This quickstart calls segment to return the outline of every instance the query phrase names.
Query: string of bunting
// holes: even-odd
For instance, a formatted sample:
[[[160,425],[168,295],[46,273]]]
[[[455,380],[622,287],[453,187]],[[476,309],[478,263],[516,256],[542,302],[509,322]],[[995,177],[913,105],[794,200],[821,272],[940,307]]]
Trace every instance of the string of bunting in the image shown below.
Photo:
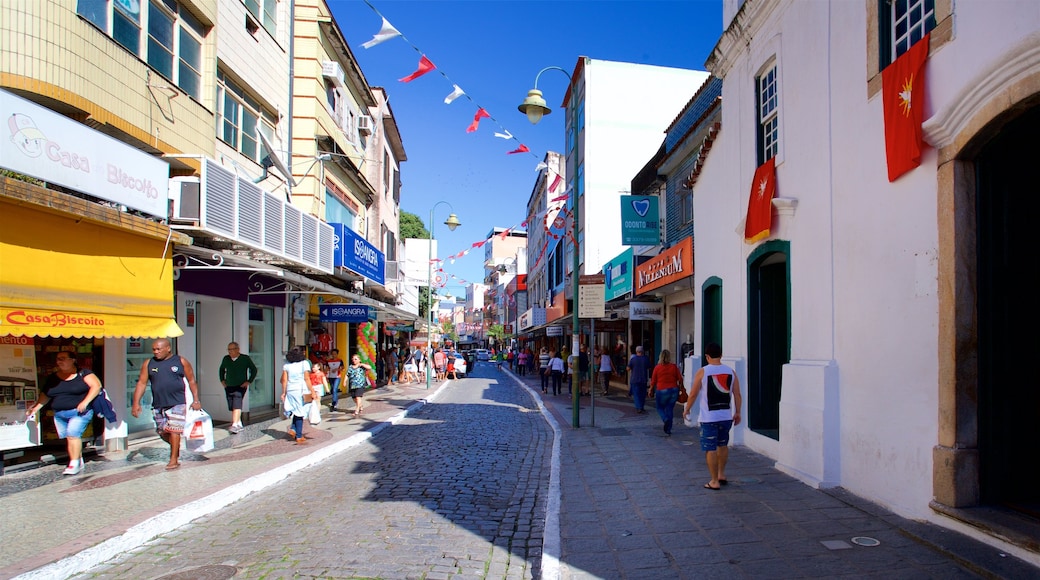
[[[465,129],[466,133],[474,133],[478,131],[482,118],[497,125],[500,130],[493,133],[494,137],[515,142],[517,147],[505,153],[509,155],[528,153],[539,159],[528,147],[513,136],[487,109],[480,105],[428,57],[426,53],[410,41],[368,0],[364,0],[365,4],[382,20],[381,30],[374,34],[372,39],[361,44],[363,48],[368,49],[398,37],[420,55],[416,71],[398,80],[404,83],[409,83],[435,70],[451,85],[452,90],[444,99],[444,105],[450,105],[462,96],[477,109],[469,126]],[[549,239],[557,240],[566,233],[575,244],[573,233],[566,229],[566,219],[561,231],[559,224],[561,214],[570,215],[570,211],[563,207],[569,197],[568,192],[564,193],[550,200],[547,208],[544,213],[527,217],[521,224],[512,226],[497,235],[504,240],[513,231],[541,221],[546,234],[546,242],[543,246],[534,266],[538,265],[548,246]],[[563,182],[563,176],[540,160],[535,168],[537,172],[545,171],[547,178],[553,177],[548,189],[548,194],[554,194]],[[446,281],[445,276],[467,284],[471,283],[452,275],[445,273],[441,265],[443,261],[439,258],[433,258],[430,263],[437,266],[441,281],[433,280],[434,284],[443,287]],[[453,265],[455,260],[463,257],[473,250],[481,248],[488,240],[482,240],[474,243],[469,247],[445,258]],[[554,221],[554,228],[550,228],[547,217],[557,211]]]

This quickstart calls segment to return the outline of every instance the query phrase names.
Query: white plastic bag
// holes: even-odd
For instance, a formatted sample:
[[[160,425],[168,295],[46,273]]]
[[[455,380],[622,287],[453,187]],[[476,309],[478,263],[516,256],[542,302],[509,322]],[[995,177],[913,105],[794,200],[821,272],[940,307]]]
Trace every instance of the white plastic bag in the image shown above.
[[[212,422],[210,415],[203,410],[196,411],[190,408],[186,411],[185,426],[183,437],[187,451],[195,453],[205,453],[214,450],[214,440]]]
[[[314,401],[309,403],[308,420],[311,425],[317,425],[321,423],[320,405],[320,401]]]

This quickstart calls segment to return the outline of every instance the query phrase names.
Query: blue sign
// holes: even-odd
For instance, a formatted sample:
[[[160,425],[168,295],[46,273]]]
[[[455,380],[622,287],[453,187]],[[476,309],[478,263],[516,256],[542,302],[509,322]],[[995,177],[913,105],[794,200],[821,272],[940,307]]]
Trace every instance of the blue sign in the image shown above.
[[[385,259],[384,254],[362,237],[344,224],[336,223],[330,223],[336,234],[334,250],[335,266],[347,268],[379,284],[385,284]]]
[[[655,195],[647,196],[621,195],[622,245],[657,245],[660,241],[660,227],[659,198]]]
[[[603,266],[603,270],[605,282],[604,287],[604,297],[606,301],[613,300],[632,291],[633,287],[634,254],[632,248],[628,248]]]
[[[367,322],[369,318],[369,307],[365,305],[355,304],[326,304],[319,307],[319,318],[321,322],[331,322],[360,323]]]

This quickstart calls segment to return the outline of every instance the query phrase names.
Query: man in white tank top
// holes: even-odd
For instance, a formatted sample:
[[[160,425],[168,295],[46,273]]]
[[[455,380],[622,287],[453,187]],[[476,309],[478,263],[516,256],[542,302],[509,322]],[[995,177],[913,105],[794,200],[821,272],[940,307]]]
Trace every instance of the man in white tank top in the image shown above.
[[[697,371],[692,382],[690,394],[684,408],[683,417],[687,419],[696,400],[699,404],[700,441],[702,449],[705,453],[711,479],[703,488],[712,490],[719,490],[728,483],[726,476],[726,466],[728,459],[729,432],[732,426],[740,424],[742,400],[738,379],[734,370],[730,367],[721,363],[722,349],[717,343],[711,343],[704,349],[708,364]]]

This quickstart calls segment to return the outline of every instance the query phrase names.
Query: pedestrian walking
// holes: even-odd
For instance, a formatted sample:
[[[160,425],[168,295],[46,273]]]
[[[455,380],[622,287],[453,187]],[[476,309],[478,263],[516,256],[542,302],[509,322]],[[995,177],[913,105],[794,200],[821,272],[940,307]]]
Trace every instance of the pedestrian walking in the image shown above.
[[[740,425],[741,417],[742,398],[738,379],[733,368],[721,363],[722,349],[717,343],[710,343],[704,348],[708,364],[697,371],[694,377],[689,397],[684,407],[683,416],[688,419],[694,400],[698,401],[699,406],[700,440],[701,447],[705,454],[711,480],[703,486],[707,489],[718,490],[728,483],[726,476],[729,436],[732,425]]]
[[[82,435],[94,416],[91,403],[101,390],[102,385],[98,377],[91,371],[78,369],[73,352],[60,351],[55,358],[57,370],[46,378],[41,391],[31,407],[26,409],[26,417],[36,414],[49,402],[54,416],[54,423],[59,439],[65,439],[69,461],[62,475],[75,475],[80,473],[84,468]]]
[[[583,344],[579,349],[579,356],[578,360],[579,372],[579,391],[582,396],[590,395],[590,387],[589,383],[591,366],[590,357],[588,350],[588,346]]]
[[[351,364],[347,367],[346,372],[348,379],[348,385],[349,393],[355,403],[355,409],[353,414],[355,418],[360,417],[363,410],[363,395],[368,386],[367,372],[371,370],[371,366],[361,362],[360,354],[354,354],[351,358]]]
[[[233,434],[239,433],[244,428],[241,421],[243,402],[249,387],[254,381],[258,372],[256,365],[248,355],[241,353],[239,344],[235,342],[230,342],[227,347],[228,354],[224,356],[218,370],[218,375],[224,388],[228,406],[228,410],[232,413],[232,422],[228,430]]]
[[[300,347],[295,347],[287,353],[281,380],[282,390],[281,399],[286,413],[290,416],[291,422],[288,433],[298,446],[307,443],[303,430],[304,417],[308,416],[309,412],[308,404],[320,404],[320,400],[312,384],[311,373],[311,364]]]
[[[670,436],[672,432],[674,413],[674,408],[679,396],[679,389],[682,379],[681,373],[677,365],[671,363],[671,352],[667,349],[663,349],[660,356],[659,364],[654,367],[650,381],[650,394],[655,396],[655,401],[658,413],[663,422],[663,429],[665,434]]]
[[[604,349],[599,358],[599,374],[602,384],[602,395],[605,396],[609,395],[609,386],[610,378],[615,366],[609,353]]]
[[[326,361],[328,368],[327,376],[330,390],[332,395],[330,406],[330,412],[334,412],[338,411],[338,404],[341,378],[344,361],[340,358],[338,349],[332,349],[329,354],[329,358]]]
[[[650,373],[651,361],[645,354],[642,346],[637,346],[635,354],[632,355],[627,365],[630,385],[630,391],[637,413],[641,414],[645,414],[645,404]]]
[[[519,376],[525,376],[527,371],[528,363],[528,349],[521,349],[517,356],[517,369]]]
[[[538,359],[539,368],[539,372],[541,379],[541,389],[543,394],[547,395],[550,377],[549,364],[551,360],[551,356],[546,348],[541,347]]]
[[[559,354],[552,352],[549,364],[549,371],[551,375],[553,395],[559,395],[562,388],[562,380],[565,370],[565,365],[564,361]]]
[[[172,470],[180,468],[179,457],[182,434],[185,426],[186,412],[188,407],[185,389],[185,382],[192,398],[190,406],[193,410],[201,410],[198,387],[192,366],[186,358],[173,353],[170,339],[163,338],[152,341],[153,358],[143,365],[133,394],[131,413],[136,419],[141,413],[141,400],[147,387],[151,387],[153,416],[157,433],[170,447],[170,459],[165,469]]]

